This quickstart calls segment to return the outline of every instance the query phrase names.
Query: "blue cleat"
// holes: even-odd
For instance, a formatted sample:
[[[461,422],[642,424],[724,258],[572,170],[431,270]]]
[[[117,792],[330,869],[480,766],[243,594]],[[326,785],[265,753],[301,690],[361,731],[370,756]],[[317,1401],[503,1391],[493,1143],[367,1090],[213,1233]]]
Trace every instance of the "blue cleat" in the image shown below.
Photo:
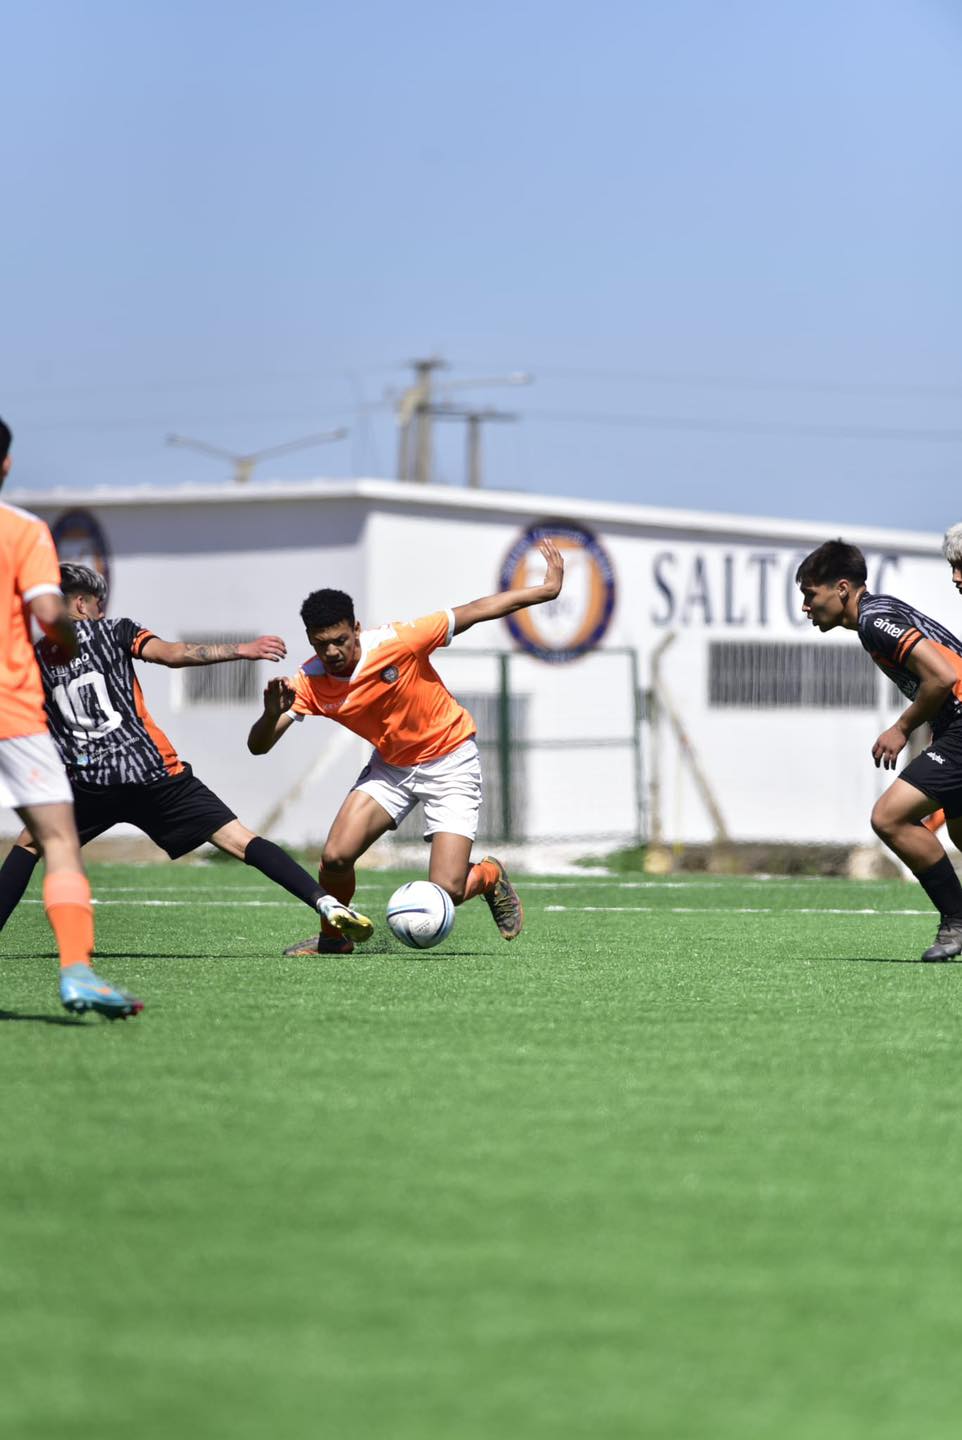
[[[69,1012],[81,1014],[91,1009],[109,1019],[125,1018],[139,1013],[143,1008],[143,1001],[114,987],[100,977],[86,964],[78,963],[60,970],[60,997],[63,1005]]]

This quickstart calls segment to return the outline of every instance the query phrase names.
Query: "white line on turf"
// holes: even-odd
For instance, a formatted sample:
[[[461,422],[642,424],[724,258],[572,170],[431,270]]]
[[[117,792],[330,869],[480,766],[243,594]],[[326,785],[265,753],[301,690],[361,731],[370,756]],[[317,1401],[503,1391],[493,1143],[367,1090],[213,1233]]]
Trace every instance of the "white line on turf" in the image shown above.
[[[630,881],[589,877],[584,880],[529,880],[522,876],[518,880],[519,888],[526,892],[542,890],[556,891],[594,887],[627,891],[642,890],[664,891],[675,890],[693,890],[702,891],[736,887],[740,889],[763,888],[770,892],[777,885],[796,887],[801,883],[815,883],[819,877],[779,877],[773,881],[739,878],[728,881]],[[359,887],[363,890],[393,890],[398,882],[395,876],[382,874],[364,878]],[[96,884],[97,893],[108,895],[131,893],[141,895],[145,886],[107,884]],[[156,894],[185,894],[197,888],[188,881],[177,885],[154,885],[149,888]],[[263,889],[262,885],[232,885],[228,887],[230,894],[257,894]]]
[[[786,915],[839,915],[888,917],[893,916],[934,916],[933,910],[905,909],[893,909],[889,910],[872,908],[846,909],[831,907],[810,907],[800,908],[776,907],[742,907],[626,906],[611,906],[589,905],[582,906],[548,905],[544,907],[545,913],[613,913],[729,914]]]
[[[702,879],[680,880],[652,879],[628,880],[610,876],[587,875],[583,878],[531,879],[521,874],[514,876],[519,886],[525,889],[579,889],[591,886],[632,890],[693,890],[762,888],[768,890],[781,886],[793,888],[839,881],[846,883],[844,877],[802,876],[733,876],[723,879]],[[877,884],[889,884],[884,879],[876,882],[859,880],[859,885],[871,890]]]
[[[217,900],[200,897],[192,899],[155,899],[145,898],[125,900],[93,897],[92,904],[99,907],[113,906],[170,907],[187,908],[191,907],[256,908],[288,908],[297,903],[295,897],[284,900]],[[41,905],[43,900],[29,899],[20,904]]]
[[[933,916],[932,909],[898,909],[819,907],[739,907],[619,905],[544,905],[543,913],[587,913],[757,915],[810,915],[904,917]],[[93,898],[93,904],[99,906],[170,908],[289,908],[296,903],[295,898],[272,900],[211,899],[202,896],[186,899],[167,899],[145,898],[141,894],[135,900]],[[37,906],[43,903],[41,899],[31,898],[20,903]]]

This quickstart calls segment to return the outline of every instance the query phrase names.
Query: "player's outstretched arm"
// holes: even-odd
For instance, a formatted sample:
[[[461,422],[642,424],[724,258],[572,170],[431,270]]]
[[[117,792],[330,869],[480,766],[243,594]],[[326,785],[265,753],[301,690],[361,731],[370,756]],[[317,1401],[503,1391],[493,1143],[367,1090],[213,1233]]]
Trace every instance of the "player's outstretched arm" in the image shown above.
[[[545,579],[541,585],[509,590],[468,603],[454,608],[454,635],[458,635],[480,622],[501,618],[518,610],[556,599],[562,588],[564,572],[564,560],[560,550],[551,540],[545,539],[539,543],[539,549],[546,562]]]
[[[269,681],[264,692],[264,710],[251,728],[248,738],[248,749],[253,755],[265,754],[272,748],[294,722],[295,718],[290,711],[296,697],[294,689],[286,678],[278,677]]]
[[[63,598],[60,594],[44,593],[29,601],[29,608],[33,617],[40,626],[48,640],[57,647],[68,660],[74,658],[77,653],[77,642],[75,626],[67,614]]]
[[[155,636],[148,640],[141,649],[139,658],[171,668],[203,666],[237,660],[253,661],[265,658],[275,663],[286,656],[286,647],[281,637],[266,635],[249,641],[234,643],[205,643],[171,642]]]
[[[909,669],[922,681],[914,700],[892,725],[877,738],[872,751],[876,767],[888,769],[895,768],[898,756],[914,731],[922,724],[934,718],[952,693],[957,677],[951,665],[937,647],[927,640],[920,640],[911,652],[906,662]]]

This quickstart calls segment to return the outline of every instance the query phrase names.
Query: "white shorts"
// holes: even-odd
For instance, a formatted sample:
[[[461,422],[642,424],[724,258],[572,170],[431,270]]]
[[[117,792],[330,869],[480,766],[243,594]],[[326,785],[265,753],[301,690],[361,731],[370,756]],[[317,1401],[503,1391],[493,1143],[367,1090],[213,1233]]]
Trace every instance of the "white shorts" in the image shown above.
[[[47,732],[32,735],[0,740],[0,806],[13,809],[27,806],[73,802],[73,795],[65,770],[53,741]]]
[[[372,796],[391,817],[395,829],[420,800],[424,807],[424,838],[428,839],[437,833],[451,833],[464,836],[472,840],[476,837],[482,794],[480,759],[477,744],[473,738],[464,742],[450,754],[410,767],[389,766],[375,751],[352,788]]]

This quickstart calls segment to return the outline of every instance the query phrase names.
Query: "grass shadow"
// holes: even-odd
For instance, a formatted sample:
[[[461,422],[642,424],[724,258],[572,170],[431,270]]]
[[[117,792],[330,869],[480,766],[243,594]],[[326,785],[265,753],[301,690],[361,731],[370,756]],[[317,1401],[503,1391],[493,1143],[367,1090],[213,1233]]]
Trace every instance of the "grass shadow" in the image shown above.
[[[131,949],[114,951],[98,949],[93,958],[93,967],[98,970],[102,961],[151,959],[166,960],[200,960],[233,958],[234,953],[249,958],[262,958],[262,951],[234,952],[229,956],[219,952],[175,952],[171,951],[159,952],[144,952]],[[21,960],[48,960],[56,964],[58,960],[58,955],[40,952],[21,952],[14,956],[6,957]]]
[[[114,961],[137,960],[220,960],[238,958],[262,958],[262,952],[258,951],[222,953],[209,951],[203,952],[178,952],[174,951],[156,952],[143,952],[130,949],[114,951],[98,950],[93,961],[94,968],[99,970],[101,962],[105,960],[109,963]]]
[[[432,948],[424,950],[417,950],[389,951],[379,952],[386,958],[410,962],[439,961],[453,961],[463,959],[493,959],[490,951],[468,951],[462,950],[437,952]]]
[[[63,1016],[34,1014],[0,1009],[0,1022],[21,1022],[36,1023],[61,1027],[85,1029],[89,1028],[82,1019]]]
[[[894,956],[880,957],[858,956],[849,956],[847,957],[836,957],[845,963],[893,964],[906,965],[922,965],[928,968],[938,968],[952,965],[957,962],[952,960],[944,961],[926,961],[917,956]]]

